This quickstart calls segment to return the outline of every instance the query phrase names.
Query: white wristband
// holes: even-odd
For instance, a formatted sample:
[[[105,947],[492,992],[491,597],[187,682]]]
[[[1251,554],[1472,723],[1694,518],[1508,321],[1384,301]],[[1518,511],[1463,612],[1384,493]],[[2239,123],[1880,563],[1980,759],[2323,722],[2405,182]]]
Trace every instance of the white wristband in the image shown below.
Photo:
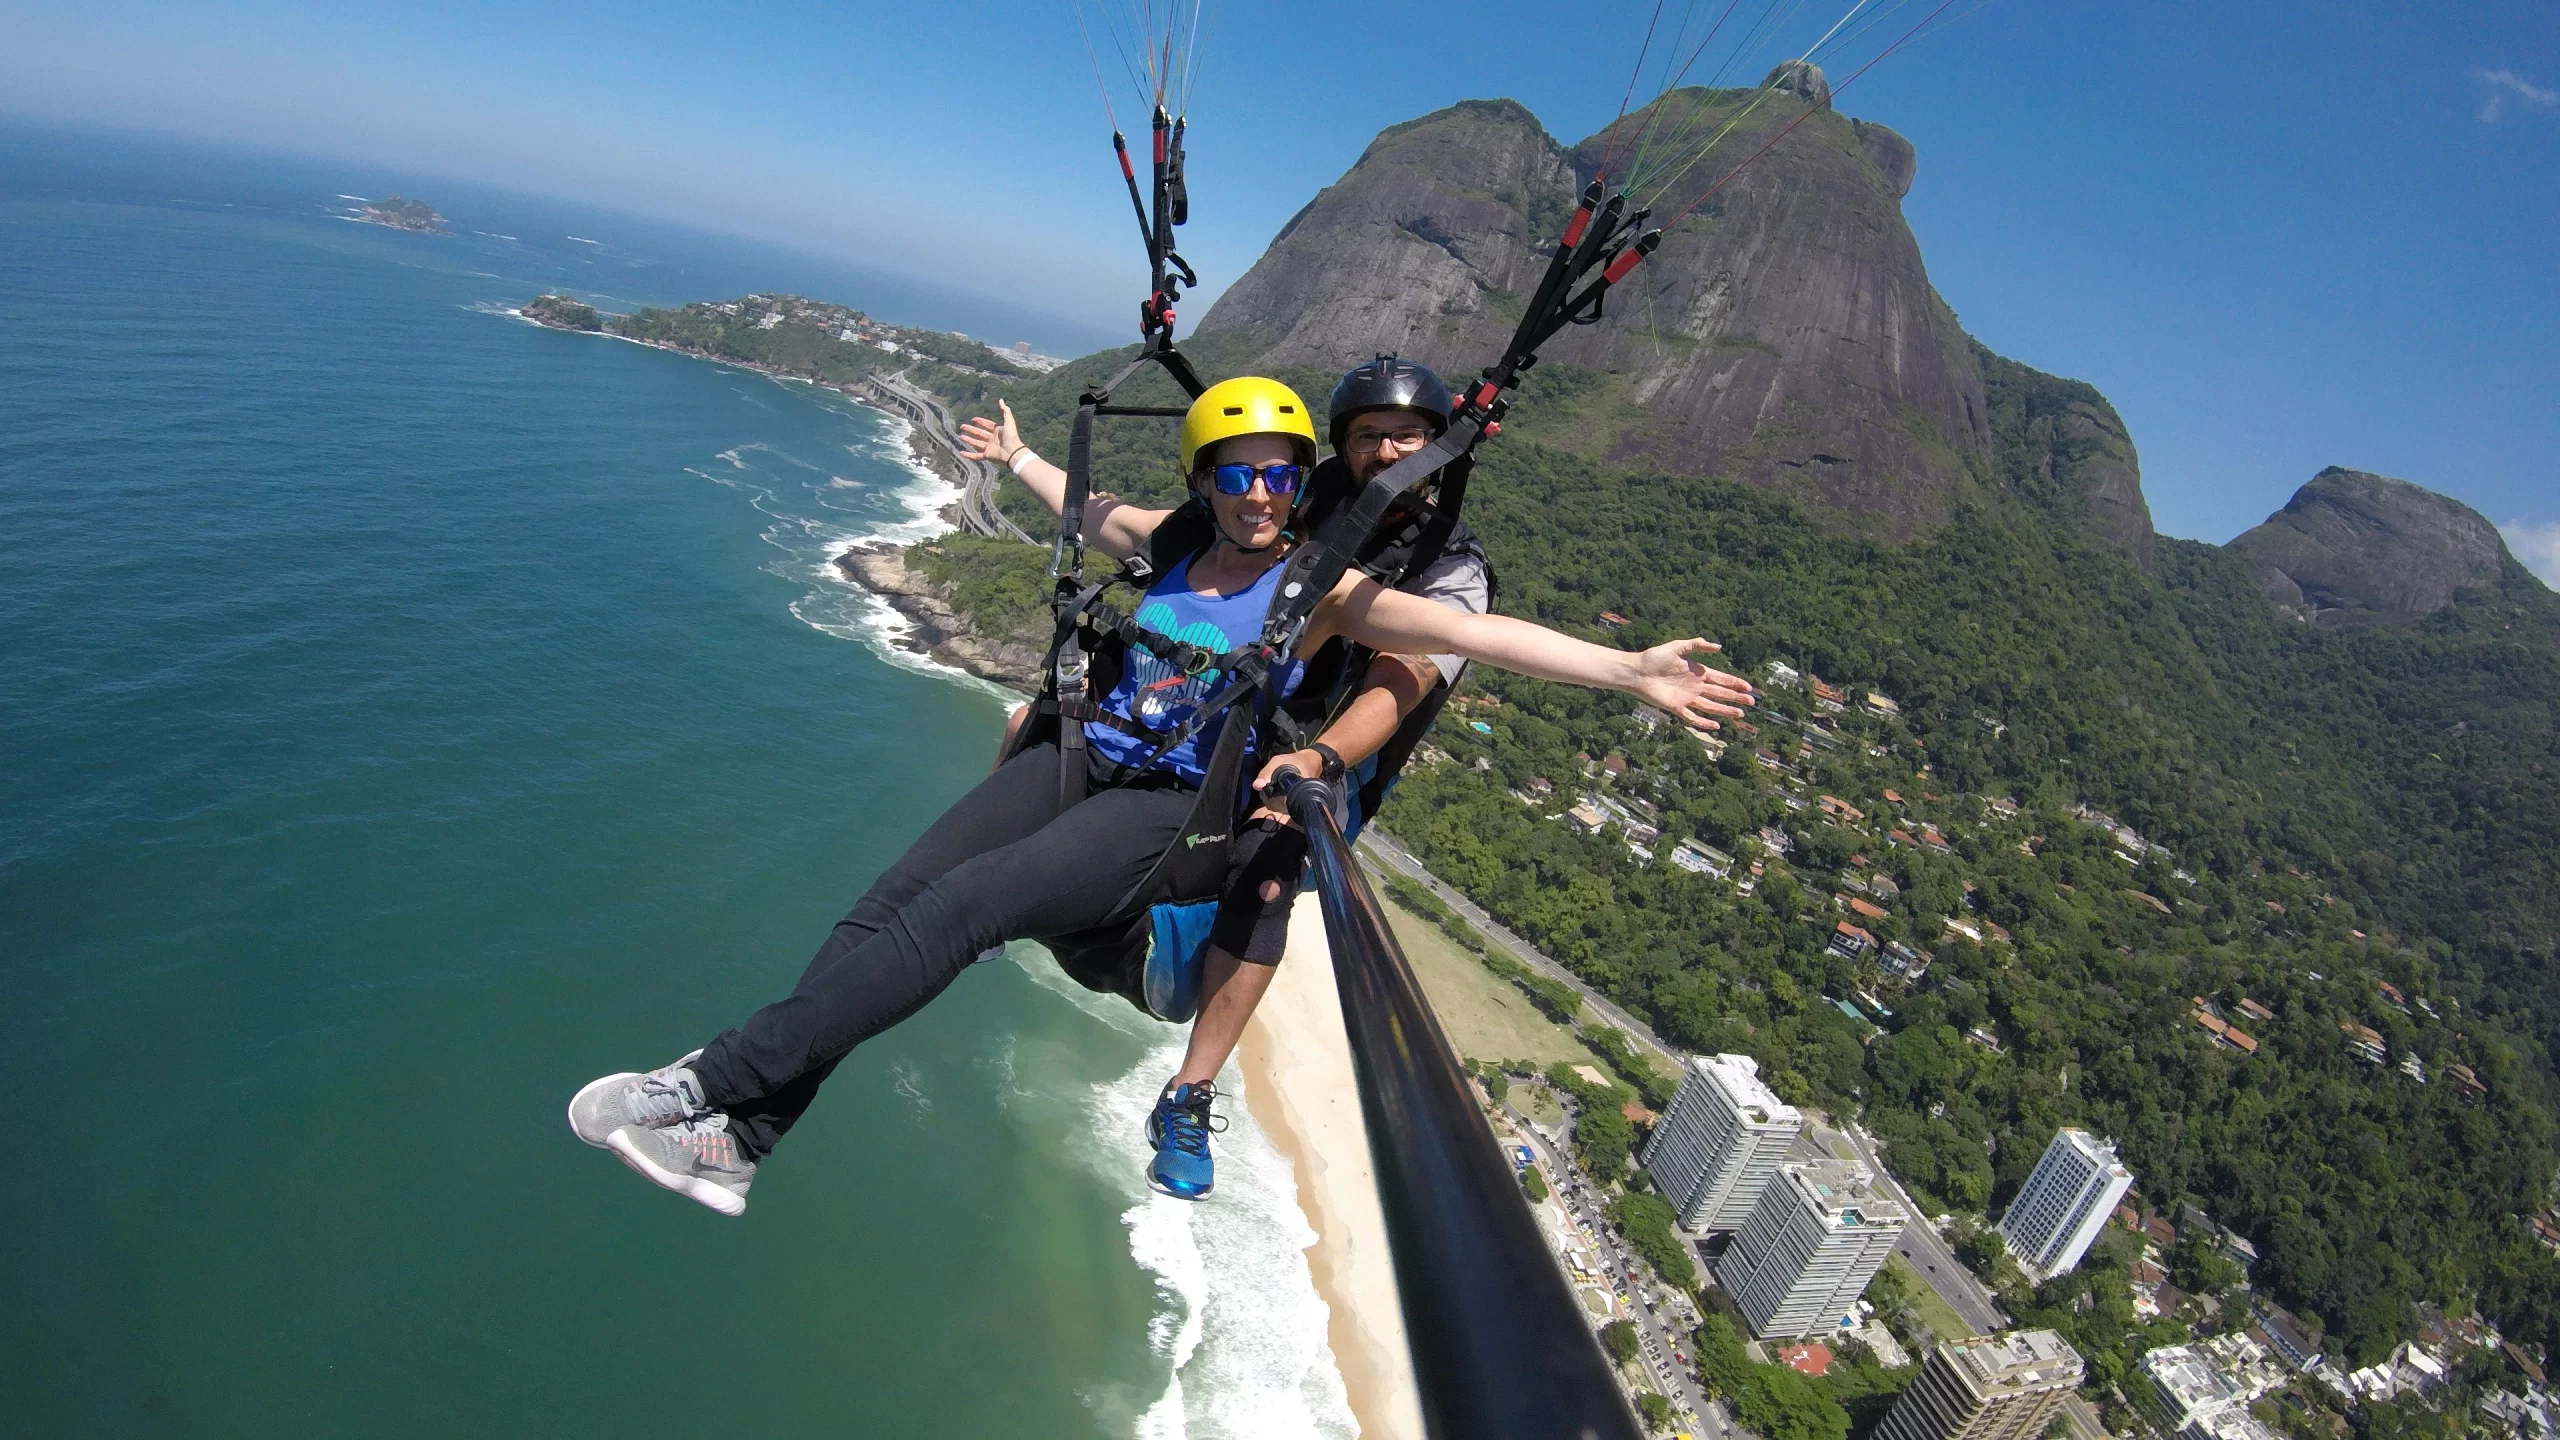
[[[1008,463],[1008,468],[1018,477],[1023,476],[1027,464],[1037,461],[1039,457],[1026,445],[1018,448]]]

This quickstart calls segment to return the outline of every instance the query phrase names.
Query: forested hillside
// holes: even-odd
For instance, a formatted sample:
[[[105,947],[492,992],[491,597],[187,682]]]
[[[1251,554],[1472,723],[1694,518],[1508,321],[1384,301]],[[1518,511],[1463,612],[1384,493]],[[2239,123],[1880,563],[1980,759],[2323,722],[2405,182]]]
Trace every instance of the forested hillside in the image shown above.
[[[2155,577],[2122,548],[2086,540],[2086,512],[2122,432],[2094,390],[1985,356],[1996,459],[1947,527],[1907,546],[1844,537],[1772,494],[1725,481],[1600,467],[1538,439],[1581,424],[1576,373],[1550,370],[1482,461],[1469,512],[1499,561],[1507,610],[1625,646],[1701,632],[1765,682],[1770,662],[1899,704],[1900,718],[1821,710],[1804,690],[1772,686],[1767,713],[1721,755],[1636,719],[1625,700],[1479,673],[1434,738],[1448,759],[1416,769],[1381,819],[1450,881],[1686,1046],[1753,1052],[1795,1095],[1866,1114],[1905,1180],[1953,1209],[1996,1215],[2060,1122],[2116,1134],[2153,1204],[2191,1197],[2262,1246],[2267,1286],[2325,1321],[2353,1355],[2378,1355],[2411,1324],[2412,1301],[2476,1302],[2515,1333],[2560,1342],[2560,1266],[2523,1223],[2554,1196],[2550,1055],[2560,1028],[2550,975],[2560,602],[2519,567],[2422,621],[2342,630],[2303,625],[2266,603],[2242,558],[2192,541],[2158,540]],[[1123,421],[1106,446],[1102,483],[1147,496],[1172,493],[1170,431]],[[1040,381],[1004,383],[1035,446],[1059,454],[1073,391],[1111,361],[1097,356]],[[1026,547],[951,538],[941,572],[1028,585],[1042,558]],[[1936,958],[1915,982],[1829,947],[1842,920]],[[1620,826],[1588,836],[1563,816],[1589,791],[1662,832],[1638,858]],[[2231,1015],[2242,998],[2269,1010],[2241,1052],[2192,1017]],[[1683,838],[1735,857],[1735,880],[1687,873],[1668,858]],[[2373,1026],[2391,1064],[2355,1054],[2341,1025]],[[2143,837],[2138,856],[2077,806]],[[1865,993],[1882,1034],[1837,1008]],[[1767,869],[1747,896],[1735,884],[1756,857]],[[1824,794],[1864,815],[1825,815]],[[1888,918],[1846,910],[1852,893]]]

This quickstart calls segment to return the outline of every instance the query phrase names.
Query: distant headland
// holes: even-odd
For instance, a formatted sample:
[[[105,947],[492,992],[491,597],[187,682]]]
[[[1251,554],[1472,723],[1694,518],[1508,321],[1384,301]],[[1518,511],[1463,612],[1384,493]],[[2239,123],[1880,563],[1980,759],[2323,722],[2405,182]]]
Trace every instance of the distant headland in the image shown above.
[[[365,202],[350,218],[356,221],[424,234],[449,234],[445,217],[423,202],[394,194],[379,201]]]

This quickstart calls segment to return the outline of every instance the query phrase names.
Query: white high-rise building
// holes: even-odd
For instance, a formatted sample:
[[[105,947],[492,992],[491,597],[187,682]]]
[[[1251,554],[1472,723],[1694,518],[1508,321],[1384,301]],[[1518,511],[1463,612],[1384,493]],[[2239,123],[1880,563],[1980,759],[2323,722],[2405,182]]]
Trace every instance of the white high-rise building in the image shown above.
[[[2031,1277],[2039,1281],[2073,1270],[2132,1184],[2132,1176],[2119,1161],[2114,1142],[2068,1126],[2058,1133],[1998,1226],[2010,1250]]]
[[[2077,1353],[2051,1330],[2034,1330],[1940,1344],[1931,1351],[1919,1375],[1912,1380],[1874,1434],[1875,1440],[2040,1440],[2069,1394],[2083,1379],[2083,1364]]]
[[[1688,1058],[1680,1086],[1653,1131],[1642,1159],[1656,1186],[1674,1208],[1683,1227],[1693,1229],[1737,1229],[1750,1214],[1803,1125],[1801,1112],[1779,1100],[1759,1077],[1754,1059],[1737,1053]]]
[[[1782,1165],[1717,1266],[1716,1276],[1759,1338],[1796,1338],[1837,1325],[1891,1254],[1909,1218],[1901,1207],[1872,1186],[1869,1172],[1848,1162],[1834,1160]]]

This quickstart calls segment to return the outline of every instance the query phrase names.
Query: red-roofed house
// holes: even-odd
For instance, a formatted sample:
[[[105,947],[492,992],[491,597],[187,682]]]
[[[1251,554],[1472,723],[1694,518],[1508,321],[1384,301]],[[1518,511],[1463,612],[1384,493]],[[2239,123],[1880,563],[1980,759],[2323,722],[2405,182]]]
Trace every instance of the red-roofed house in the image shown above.
[[[1811,1377],[1821,1377],[1826,1373],[1834,1358],[1829,1346],[1819,1341],[1811,1341],[1780,1347],[1776,1352],[1778,1360],[1785,1365]]]
[[[1828,948],[1833,952],[1849,959],[1856,959],[1872,951],[1876,945],[1874,936],[1864,929],[1845,921],[1836,923]]]

